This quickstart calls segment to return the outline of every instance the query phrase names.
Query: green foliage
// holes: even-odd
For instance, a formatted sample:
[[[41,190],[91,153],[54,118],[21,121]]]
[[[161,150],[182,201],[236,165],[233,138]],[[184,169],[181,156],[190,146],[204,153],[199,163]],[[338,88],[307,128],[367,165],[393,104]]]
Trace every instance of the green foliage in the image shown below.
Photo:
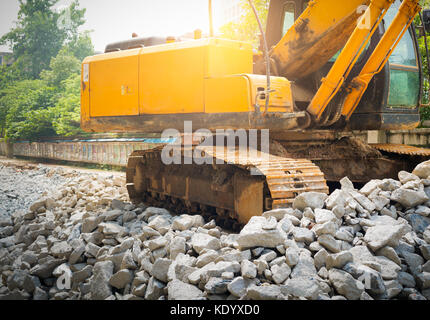
[[[20,0],[20,7],[17,26],[2,38],[0,42],[10,44],[13,50],[15,63],[8,67],[0,67],[0,138],[5,138],[12,141],[21,140],[35,140],[40,137],[60,135],[68,136],[80,133],[80,79],[81,61],[87,56],[94,54],[94,49],[88,32],[78,33],[77,28],[84,23],[83,17],[86,10],[78,8],[79,4],[76,0],[66,9],[67,15],[55,12],[52,8],[59,0]],[[58,21],[66,17],[67,21]]]
[[[259,49],[258,48],[260,44],[259,38],[260,30],[257,21],[248,1],[249,0],[241,0],[241,8],[244,13],[243,14],[239,22],[231,22],[221,27],[220,31],[223,37],[229,39],[243,41],[252,43],[255,49]],[[270,0],[253,0],[260,19],[263,26],[263,28],[266,24],[269,4]]]
[[[41,71],[48,68],[51,58],[57,55],[65,42],[69,41],[73,41],[73,37],[78,33],[78,27],[84,23],[84,19],[85,9],[78,9],[78,1],[75,1],[66,9],[61,12],[57,12],[52,8],[59,0],[19,0],[20,8],[16,25],[9,33],[0,38],[0,44],[8,44],[13,50],[13,56],[24,76],[28,79],[37,79]]]
[[[80,74],[75,74],[63,81],[62,85],[64,86],[65,90],[55,107],[51,108],[50,110],[54,117],[52,121],[52,125],[56,133],[57,134],[63,136],[71,136],[76,135],[82,132],[80,125]]]
[[[38,136],[44,136],[54,134],[50,121],[51,117],[48,108],[52,106],[52,100],[54,93],[54,89],[47,86],[45,82],[41,80],[23,80],[14,83],[3,90],[0,99],[0,109],[7,111],[3,125],[5,138],[12,140],[25,139],[33,139]]]
[[[71,41],[67,43],[66,48],[70,54],[77,58],[80,62],[86,57],[93,55],[94,55],[95,52],[89,32],[90,31],[86,31],[76,36],[74,36],[71,40]]]
[[[46,81],[49,85],[63,89],[63,81],[67,79],[71,75],[80,73],[80,62],[75,56],[71,55],[67,47],[60,50],[57,56],[51,59],[50,66],[50,70],[42,70],[40,78]]]
[[[422,37],[418,37],[418,40],[423,69],[423,91],[422,104],[430,104],[430,96],[429,92],[430,90],[429,77],[429,73],[426,48],[425,45],[425,40],[424,36]],[[430,107],[422,107],[420,110],[421,120],[430,120]],[[420,0],[420,4],[423,9],[430,9],[430,0]],[[430,51],[430,30],[428,30],[426,37],[428,46]],[[421,25],[421,20],[417,16],[414,24],[418,26]]]

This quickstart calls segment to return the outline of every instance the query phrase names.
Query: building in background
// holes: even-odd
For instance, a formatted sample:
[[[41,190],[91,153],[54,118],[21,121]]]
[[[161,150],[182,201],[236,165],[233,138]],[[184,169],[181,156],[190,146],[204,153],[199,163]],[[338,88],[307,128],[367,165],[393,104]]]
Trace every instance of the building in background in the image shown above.
[[[4,66],[7,65],[7,66],[11,65],[13,61],[12,58],[12,53],[8,52],[0,52],[0,66]]]
[[[243,13],[243,10],[241,6],[242,0],[212,0],[213,5],[214,27],[217,30],[224,25],[233,22],[239,22],[240,19]]]

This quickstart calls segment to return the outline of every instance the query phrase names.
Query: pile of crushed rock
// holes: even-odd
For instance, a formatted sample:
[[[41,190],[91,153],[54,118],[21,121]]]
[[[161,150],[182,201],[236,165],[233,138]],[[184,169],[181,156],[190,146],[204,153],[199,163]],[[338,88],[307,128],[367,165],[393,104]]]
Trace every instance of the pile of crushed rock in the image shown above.
[[[273,210],[252,218],[239,234],[230,233],[198,215],[175,215],[165,209],[128,204],[124,178],[116,177],[107,178],[93,174],[77,175],[62,187],[34,202],[27,210],[0,217],[0,299],[67,299],[130,300],[136,299],[157,300],[163,299],[176,300],[204,299],[247,300],[289,299],[350,300],[395,299],[430,300],[430,162],[423,162],[411,173],[399,172],[398,179],[372,180],[358,191],[347,177],[341,181],[341,188],[328,195],[310,192],[299,195],[294,201],[293,208]]]

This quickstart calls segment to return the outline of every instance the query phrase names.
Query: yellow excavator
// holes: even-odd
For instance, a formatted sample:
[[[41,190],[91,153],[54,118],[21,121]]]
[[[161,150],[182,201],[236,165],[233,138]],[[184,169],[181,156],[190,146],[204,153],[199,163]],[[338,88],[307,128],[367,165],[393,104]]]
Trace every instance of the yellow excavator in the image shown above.
[[[414,129],[420,122],[419,110],[423,83],[423,74],[415,29],[412,22],[421,9],[418,0],[293,0],[271,0],[269,9],[266,30],[262,33],[260,51],[254,52],[251,44],[212,37],[204,38],[197,31],[193,40],[158,37],[136,38],[107,45],[104,54],[86,58],[82,65],[81,127],[89,132],[165,133],[166,128],[182,134],[174,143],[166,143],[149,150],[137,150],[130,156],[127,169],[127,186],[131,200],[164,206],[179,212],[197,213],[216,220],[225,227],[238,228],[252,217],[268,210],[291,206],[296,196],[304,192],[330,192],[326,182],[338,181],[346,175],[354,182],[365,182],[375,178],[395,177],[399,170],[410,168],[415,158],[410,155],[430,156],[429,150],[393,145],[368,145],[349,135],[354,130]],[[242,141],[249,143],[244,149]]]

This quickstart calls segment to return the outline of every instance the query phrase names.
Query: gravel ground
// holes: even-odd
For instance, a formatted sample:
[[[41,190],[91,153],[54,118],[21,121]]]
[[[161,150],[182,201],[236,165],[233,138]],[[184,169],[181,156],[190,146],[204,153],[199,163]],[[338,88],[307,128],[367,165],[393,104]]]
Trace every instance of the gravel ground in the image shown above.
[[[96,170],[79,169],[63,166],[58,166],[37,164],[21,160],[8,160],[0,159],[0,214],[5,213],[10,215],[19,210],[27,210],[29,206],[42,196],[51,193],[66,183],[77,172],[96,172],[106,176],[112,176],[112,173],[104,172]],[[113,173],[117,175],[122,173]]]
[[[400,171],[397,179],[372,180],[359,189],[346,177],[339,182],[341,187],[329,195],[315,192],[303,193],[296,197],[291,208],[271,210],[251,219],[238,234],[228,232],[199,215],[177,215],[164,209],[129,203],[124,173],[102,172],[88,172],[52,166],[47,167],[12,164],[14,168],[0,168],[8,174],[7,189],[28,199],[28,193],[42,192],[42,196],[30,205],[26,201],[22,205],[25,210],[14,211],[10,216],[0,216],[0,300],[34,299],[38,300],[253,300],[430,300],[430,160],[417,166],[412,173]],[[24,188],[23,184],[39,185],[37,190]]]

